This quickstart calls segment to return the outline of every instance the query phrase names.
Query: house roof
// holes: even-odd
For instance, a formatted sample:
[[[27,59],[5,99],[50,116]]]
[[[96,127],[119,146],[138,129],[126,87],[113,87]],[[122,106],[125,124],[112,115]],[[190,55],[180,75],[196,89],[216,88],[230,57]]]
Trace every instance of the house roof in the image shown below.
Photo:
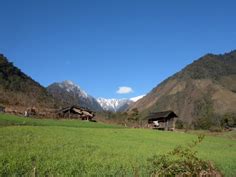
[[[174,112],[169,110],[170,111],[156,112],[150,113],[148,117],[147,117],[149,121],[152,120],[152,121],[157,120],[165,119],[167,118],[171,118],[178,117]]]
[[[59,109],[59,112],[63,112],[64,113],[70,111],[74,111],[72,112],[80,114],[83,112],[81,111],[86,111],[90,113],[94,113],[88,109],[73,105],[73,106],[66,107],[61,109],[60,111]]]

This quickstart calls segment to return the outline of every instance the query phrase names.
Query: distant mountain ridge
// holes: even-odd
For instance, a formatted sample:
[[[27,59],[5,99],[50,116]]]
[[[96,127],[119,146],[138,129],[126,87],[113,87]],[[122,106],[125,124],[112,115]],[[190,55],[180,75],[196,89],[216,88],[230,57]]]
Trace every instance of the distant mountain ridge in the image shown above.
[[[140,95],[142,96],[138,96],[133,98],[127,99],[126,98],[120,99],[114,99],[98,98],[97,100],[98,102],[105,111],[118,112],[122,112],[126,110],[127,110],[128,107],[135,102],[142,98],[145,95]]]
[[[185,67],[184,69],[165,80],[154,88],[144,97],[129,107],[129,109],[138,108],[144,116],[151,112],[168,110],[172,110],[176,112],[182,120],[190,123],[201,117],[212,117],[216,114],[222,115],[231,112],[236,112],[236,51],[232,51],[232,52],[221,55],[208,54],[195,61],[191,64]]]
[[[71,81],[67,80],[59,83],[54,83],[48,86],[47,89],[50,94],[56,99],[60,100],[63,104],[64,106],[73,105],[77,105],[79,106],[88,108],[94,111],[103,111],[102,107],[100,105],[95,98],[89,95],[77,85]]]
[[[128,99],[112,99],[98,98],[97,100],[98,102],[105,111],[117,112],[121,112],[125,109],[132,103],[134,102]]]

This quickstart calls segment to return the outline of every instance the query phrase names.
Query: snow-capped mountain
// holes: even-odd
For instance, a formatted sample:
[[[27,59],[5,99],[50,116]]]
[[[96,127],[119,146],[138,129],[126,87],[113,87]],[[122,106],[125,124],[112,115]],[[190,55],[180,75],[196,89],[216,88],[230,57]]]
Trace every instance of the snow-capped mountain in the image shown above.
[[[122,108],[127,105],[127,108],[132,102],[132,101],[128,99],[112,99],[98,98],[97,100],[98,102],[105,111],[109,111],[116,112],[123,111],[121,110],[119,109]]]
[[[112,99],[98,98],[97,100],[98,102],[105,111],[120,112],[121,112],[127,109],[131,103],[135,102],[143,97],[145,95],[142,95],[140,96],[129,99]]]
[[[79,85],[77,85],[71,81],[69,80],[65,80],[67,81],[64,81],[60,83],[58,83],[58,86],[63,89],[70,93],[71,91],[71,93],[75,93],[79,95],[81,97],[85,98],[92,97],[88,95],[85,91],[81,89]]]
[[[146,95],[142,95],[135,97],[129,99],[134,102],[135,102],[139,100],[145,96]]]
[[[100,111],[104,110],[102,108],[95,98],[89,95],[77,85],[71,81],[67,81],[69,80],[58,83],[54,83],[48,86],[47,88],[48,92],[52,94],[54,98],[55,98],[62,101],[65,106],[72,105],[78,105],[82,107],[86,107],[92,110],[96,111]]]
[[[64,106],[74,105],[78,105],[82,107],[86,107],[92,110],[97,111],[104,111],[102,110],[116,112],[121,112],[127,109],[130,105],[143,97],[145,95],[143,95],[129,99],[110,99],[100,98],[96,99],[88,94],[83,90],[81,89],[79,85],[76,84],[69,80],[68,80],[58,83],[54,83],[48,86],[47,89],[50,94],[56,99],[63,103]]]

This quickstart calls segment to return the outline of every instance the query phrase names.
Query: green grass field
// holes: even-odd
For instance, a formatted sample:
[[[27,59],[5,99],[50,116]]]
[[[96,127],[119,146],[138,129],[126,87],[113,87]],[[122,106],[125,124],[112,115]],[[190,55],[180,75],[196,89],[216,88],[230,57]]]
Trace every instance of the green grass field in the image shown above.
[[[112,125],[108,125],[100,123],[84,122],[77,120],[43,120],[19,117],[8,115],[0,114],[0,176],[34,176],[35,174],[39,176],[136,176],[148,176],[147,169],[147,159],[155,154],[162,154],[171,150],[178,145],[184,145],[190,143],[198,136],[192,133],[188,134],[179,132],[166,132],[143,129],[130,129]],[[230,132],[215,136],[207,136],[204,140],[197,148],[199,156],[203,159],[212,161],[226,176],[236,176],[236,140],[231,137],[235,137],[235,132]]]

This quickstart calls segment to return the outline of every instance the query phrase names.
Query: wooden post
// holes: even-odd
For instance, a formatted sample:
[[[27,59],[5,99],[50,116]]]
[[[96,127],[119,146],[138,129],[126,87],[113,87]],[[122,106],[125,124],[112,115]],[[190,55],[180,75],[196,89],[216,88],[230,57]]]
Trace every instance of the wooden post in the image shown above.
[[[168,130],[168,118],[165,123],[165,130],[169,131]]]
[[[177,119],[173,118],[173,132],[175,129],[175,124],[176,120]]]

